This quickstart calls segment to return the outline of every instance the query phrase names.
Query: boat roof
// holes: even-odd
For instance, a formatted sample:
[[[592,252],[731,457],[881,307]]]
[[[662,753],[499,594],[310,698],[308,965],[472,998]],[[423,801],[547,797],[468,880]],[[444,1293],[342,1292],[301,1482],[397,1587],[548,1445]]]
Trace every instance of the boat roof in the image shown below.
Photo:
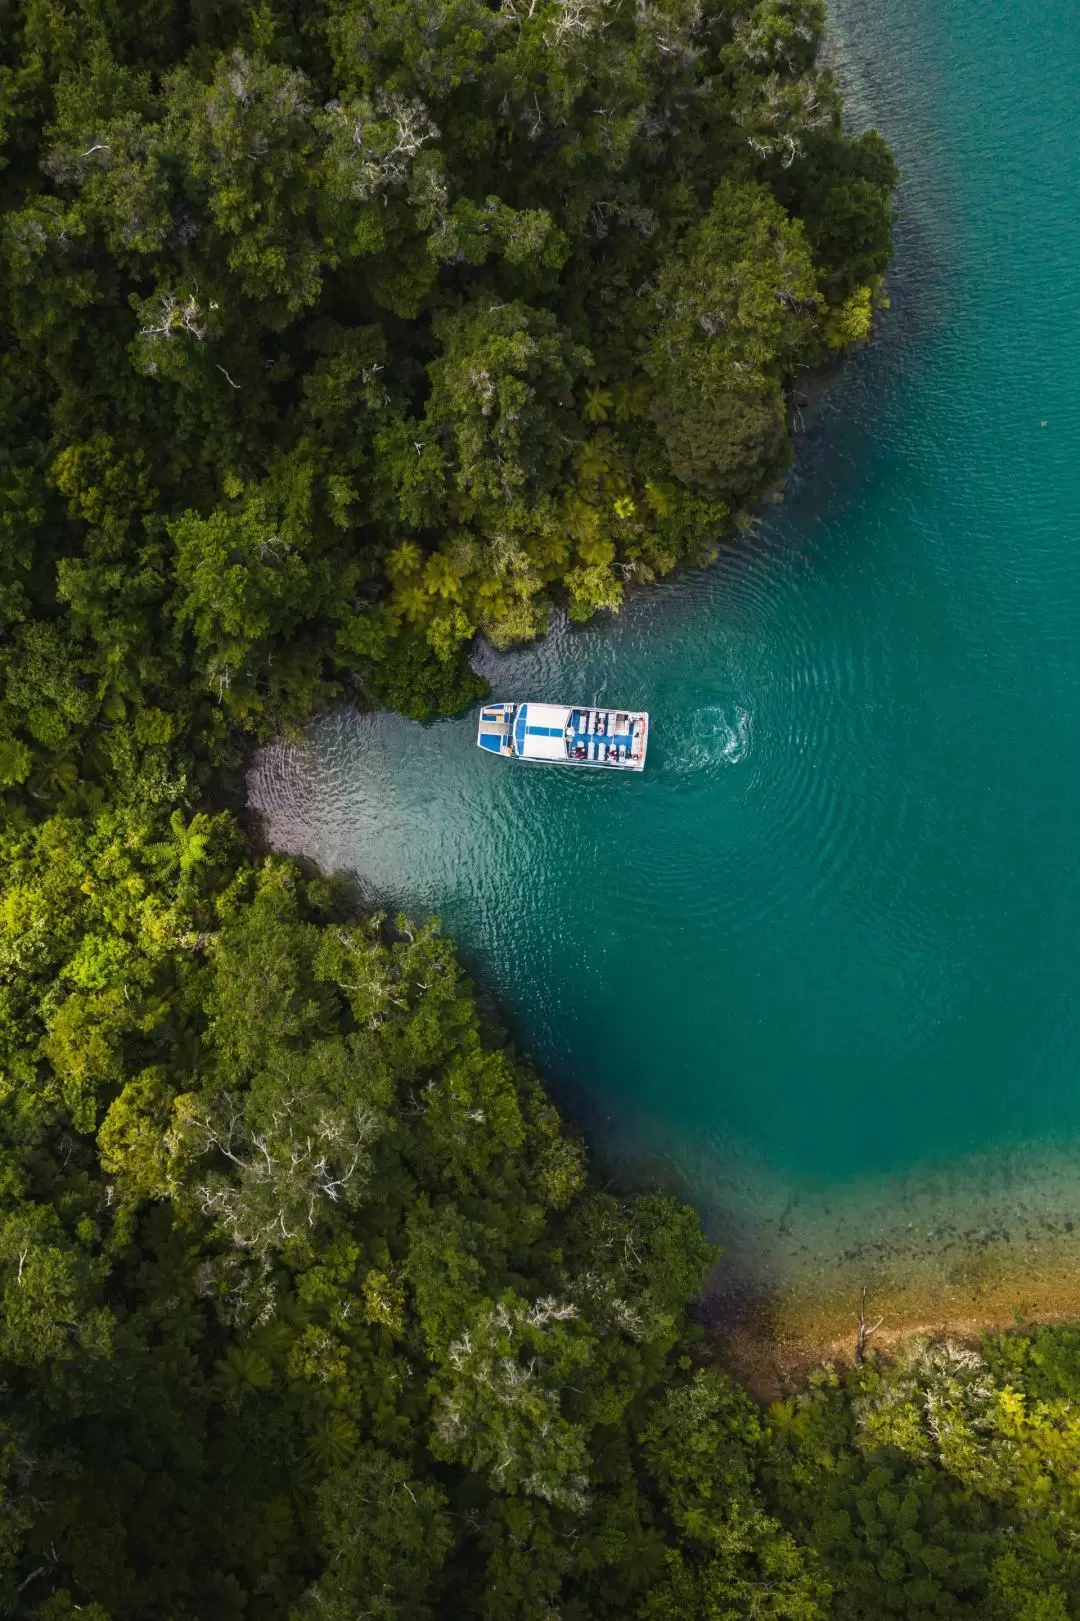
[[[572,712],[569,707],[538,703],[522,703],[518,709],[513,728],[515,750],[519,756],[526,758],[556,760],[566,760],[565,730]]]
[[[519,716],[526,715],[528,727],[556,727],[563,729],[568,724],[572,711],[571,707],[544,703],[528,702],[521,705],[519,709]]]

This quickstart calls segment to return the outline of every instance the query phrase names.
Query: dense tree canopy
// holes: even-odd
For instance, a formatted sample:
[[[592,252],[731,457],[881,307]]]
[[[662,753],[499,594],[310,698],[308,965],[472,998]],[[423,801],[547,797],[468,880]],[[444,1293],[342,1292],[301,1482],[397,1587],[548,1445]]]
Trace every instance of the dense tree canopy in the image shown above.
[[[713,1363],[687,1311],[713,1257],[693,1213],[657,1193],[624,1200],[597,1188],[530,1069],[486,1029],[450,949],[435,927],[355,919],[347,894],[274,858],[250,864],[228,816],[108,812],[82,819],[61,815],[6,838],[0,936],[0,1491],[0,1614],[126,1618],[480,1617],[485,1621],[716,1621],[984,1617],[991,1621],[1060,1621],[1080,1615],[1076,1482],[1080,1475],[1080,1336],[1068,1329],[990,1341],[983,1353],[919,1342],[894,1364],[870,1362],[843,1382],[829,1373],[764,1416]]]
[[[888,254],[894,163],[877,135],[845,136],[835,84],[818,59],[821,0],[129,0],[0,0],[0,1614],[95,1621],[436,1621],[853,1621],[881,1617],[1080,1618],[1078,1335],[1044,1330],[970,1350],[930,1343],[814,1385],[764,1415],[714,1363],[690,1309],[714,1256],[692,1212],[659,1193],[625,1199],[598,1187],[530,1067],[487,1023],[436,925],[358,917],[346,892],[253,849],[224,804],[247,737],[302,723],[316,706],[355,691],[419,717],[468,703],[479,691],[466,654],[478,631],[500,646],[541,633],[554,603],[582,620],[714,545],[786,464],[792,376],[866,338]]]
[[[82,0],[4,0],[0,33],[0,493],[3,698],[0,769],[10,793],[85,806],[90,781],[126,793],[174,740],[206,762],[230,725],[258,731],[299,719],[350,683],[417,716],[463,704],[478,691],[464,655],[478,630],[501,646],[541,631],[556,600],[578,618],[618,608],[626,588],[700,557],[786,461],[786,388],[793,371],[864,337],[889,245],[894,165],[879,136],[845,137],[833,78],[817,61],[821,0],[389,0],[103,6]]]

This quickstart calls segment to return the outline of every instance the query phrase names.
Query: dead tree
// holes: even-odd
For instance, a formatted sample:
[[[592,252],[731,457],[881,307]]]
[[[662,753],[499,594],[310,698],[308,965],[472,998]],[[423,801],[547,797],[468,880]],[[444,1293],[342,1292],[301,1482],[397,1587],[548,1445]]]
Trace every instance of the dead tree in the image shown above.
[[[865,1363],[868,1343],[873,1334],[879,1329],[884,1320],[883,1315],[872,1325],[867,1322],[866,1308],[867,1291],[865,1285],[861,1292],[859,1323],[854,1356],[856,1366],[861,1366]]]

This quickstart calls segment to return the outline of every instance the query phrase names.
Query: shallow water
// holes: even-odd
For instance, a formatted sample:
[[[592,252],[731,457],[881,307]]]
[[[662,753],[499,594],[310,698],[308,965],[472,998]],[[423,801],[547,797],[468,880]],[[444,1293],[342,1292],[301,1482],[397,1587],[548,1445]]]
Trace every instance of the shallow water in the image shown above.
[[[1070,0],[1000,0],[991,19],[975,0],[844,0],[834,8],[834,52],[856,122],[875,121],[893,142],[905,171],[892,302],[873,347],[845,365],[808,422],[785,501],[711,568],[635,598],[620,616],[506,656],[480,654],[496,696],[649,708],[653,722],[643,778],[539,768],[484,758],[473,745],[475,714],[424,729],[392,716],[331,716],[302,747],[274,746],[259,759],[250,787],[277,844],[358,876],[367,896],[416,913],[436,910],[601,1151],[667,1167],[742,1252],[789,1275],[850,1250],[845,1231],[913,1232],[927,1196],[937,1214],[922,1224],[994,1232],[1017,1208],[1016,1187],[1062,1214],[1080,1201],[1071,1144],[1080,1139],[1080,1041],[1076,1005],[1080,819],[1080,214],[1071,177],[1073,132],[1080,119],[1080,14]]]

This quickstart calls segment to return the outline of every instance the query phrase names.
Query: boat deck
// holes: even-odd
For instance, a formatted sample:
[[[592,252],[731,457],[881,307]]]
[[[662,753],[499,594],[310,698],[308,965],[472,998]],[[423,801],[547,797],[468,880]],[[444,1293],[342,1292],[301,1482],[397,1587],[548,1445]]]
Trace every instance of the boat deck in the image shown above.
[[[478,745],[487,752],[529,760],[638,771],[642,770],[647,742],[648,716],[643,712],[604,709],[597,706],[565,706],[531,702],[483,705],[477,735]]]
[[[600,764],[623,764],[629,759],[632,746],[632,723],[629,717],[598,710],[576,709],[572,713],[570,722],[565,730],[568,758]]]

